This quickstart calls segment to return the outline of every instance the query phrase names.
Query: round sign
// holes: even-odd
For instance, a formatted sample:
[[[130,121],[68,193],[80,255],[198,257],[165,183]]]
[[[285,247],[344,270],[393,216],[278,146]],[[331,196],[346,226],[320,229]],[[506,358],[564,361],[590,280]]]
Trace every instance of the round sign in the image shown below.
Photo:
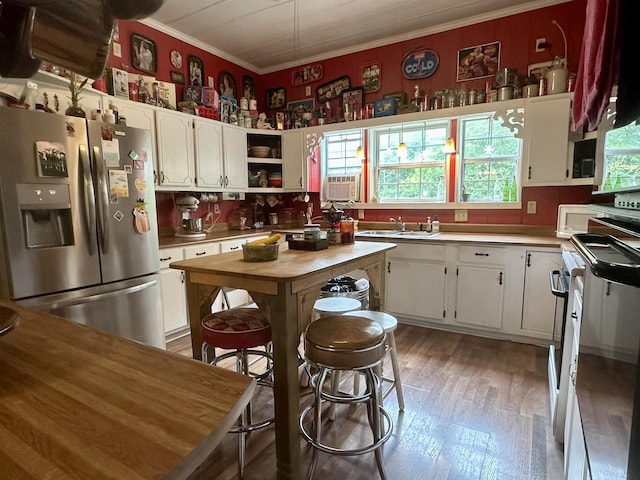
[[[427,49],[421,49],[423,50],[413,51],[406,55],[401,63],[403,76],[408,79],[415,79],[426,78],[432,75],[437,70],[439,63],[439,57],[434,51]]]

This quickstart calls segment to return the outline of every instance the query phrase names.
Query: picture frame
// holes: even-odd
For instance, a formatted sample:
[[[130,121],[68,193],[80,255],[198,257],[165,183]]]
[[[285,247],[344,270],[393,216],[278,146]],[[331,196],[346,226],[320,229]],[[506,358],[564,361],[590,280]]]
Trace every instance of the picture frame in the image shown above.
[[[315,101],[312,97],[311,99],[306,99],[288,102],[287,105],[287,110],[294,111],[300,110],[302,113],[311,112],[315,109]]]
[[[142,72],[155,74],[157,71],[157,50],[156,43],[152,40],[139,34],[133,33],[131,36],[131,57],[133,67]]]
[[[492,76],[499,69],[500,49],[500,41],[494,42],[468,47],[458,50],[457,57],[457,82],[459,82]]]
[[[219,75],[218,80],[218,90],[221,97],[236,98],[237,96],[236,80],[230,72],[226,71],[222,71]]]
[[[323,66],[320,64],[315,64],[311,65],[307,65],[303,67],[297,69],[292,72],[292,85],[297,86],[306,84],[321,80],[323,76]]]
[[[398,106],[398,107],[409,104],[408,103],[408,98],[406,92],[402,91],[397,91],[399,92],[394,92],[388,93],[383,95],[382,98],[393,98],[395,99]]]
[[[392,97],[384,97],[379,99],[374,102],[374,118],[394,115],[397,113],[397,99]]]
[[[345,89],[350,88],[350,77],[345,75],[317,87],[316,92],[316,98],[319,103],[325,102],[332,99],[336,98],[340,98],[340,93]]]
[[[535,79],[539,81],[543,74],[544,69],[552,66],[553,62],[554,61],[550,61],[533,64],[528,65],[527,73],[528,77],[535,77]]]
[[[361,82],[365,92],[370,93],[379,91],[381,87],[381,65],[378,63],[370,63],[362,66],[361,69]]]
[[[129,89],[128,84],[129,80],[127,71],[115,68],[111,68],[110,74],[109,76],[110,84],[108,89],[109,93],[113,95],[118,98],[129,99]]]
[[[286,89],[283,87],[277,87],[279,88],[268,89],[266,92],[266,100],[265,104],[267,109],[271,110],[276,109],[284,109],[286,105]]]
[[[185,81],[184,73],[180,71],[172,70],[170,72],[170,76],[171,82],[177,84],[184,85]]]
[[[353,87],[342,90],[340,97],[340,105],[341,109],[344,113],[345,109],[345,105],[350,105],[350,111],[353,112],[360,109],[364,107],[365,103],[365,92],[364,87],[359,86],[357,87]]]
[[[243,75],[242,82],[242,96],[248,100],[252,97],[255,97],[255,82],[253,77],[247,75]]]
[[[202,60],[198,57],[191,55],[188,57],[189,79],[189,85],[200,86],[204,85],[203,81],[204,77],[204,65]]]

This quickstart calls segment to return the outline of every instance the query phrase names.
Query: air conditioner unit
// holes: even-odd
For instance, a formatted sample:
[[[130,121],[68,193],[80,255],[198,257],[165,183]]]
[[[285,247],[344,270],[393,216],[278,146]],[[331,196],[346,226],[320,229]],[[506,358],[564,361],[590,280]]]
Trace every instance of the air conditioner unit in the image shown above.
[[[360,183],[360,179],[358,174],[354,175],[332,175],[326,177],[324,196],[326,201],[341,201],[345,202],[350,201],[359,201]]]

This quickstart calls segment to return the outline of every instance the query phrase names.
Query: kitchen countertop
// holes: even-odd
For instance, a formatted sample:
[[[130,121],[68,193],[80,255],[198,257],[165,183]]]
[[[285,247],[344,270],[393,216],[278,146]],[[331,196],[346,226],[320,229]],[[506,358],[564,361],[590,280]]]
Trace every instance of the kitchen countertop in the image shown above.
[[[46,478],[125,479],[191,479],[211,477],[211,472],[197,470],[234,423],[253,394],[255,381],[245,376],[100,331],[36,310],[20,307],[8,301],[0,301],[0,325],[11,309],[19,313],[20,323],[0,339],[0,478],[42,479]]]
[[[210,242],[237,238],[241,238],[259,234],[270,235],[272,230],[267,228],[263,229],[231,230],[216,230],[206,234],[206,237],[202,238],[194,238],[176,237],[172,230],[168,231],[161,231],[159,237],[159,247],[162,248],[176,247],[200,244]]]

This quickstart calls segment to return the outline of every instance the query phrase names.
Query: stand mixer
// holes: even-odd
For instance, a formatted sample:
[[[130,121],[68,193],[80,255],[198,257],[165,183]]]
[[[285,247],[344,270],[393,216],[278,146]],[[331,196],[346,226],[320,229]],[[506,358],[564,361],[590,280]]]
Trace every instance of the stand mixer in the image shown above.
[[[324,221],[328,223],[330,227],[327,232],[327,239],[330,244],[341,244],[341,234],[340,229],[334,226],[343,218],[344,212],[335,208],[333,204],[328,210],[323,210],[322,214]]]
[[[176,207],[182,212],[181,217],[182,217],[180,229],[175,234],[176,237],[191,238],[202,238],[206,237],[206,233],[203,232],[202,222],[202,218],[191,218],[191,212],[197,211],[200,202],[197,198],[191,195],[185,195],[185,196],[178,198],[175,202]]]

